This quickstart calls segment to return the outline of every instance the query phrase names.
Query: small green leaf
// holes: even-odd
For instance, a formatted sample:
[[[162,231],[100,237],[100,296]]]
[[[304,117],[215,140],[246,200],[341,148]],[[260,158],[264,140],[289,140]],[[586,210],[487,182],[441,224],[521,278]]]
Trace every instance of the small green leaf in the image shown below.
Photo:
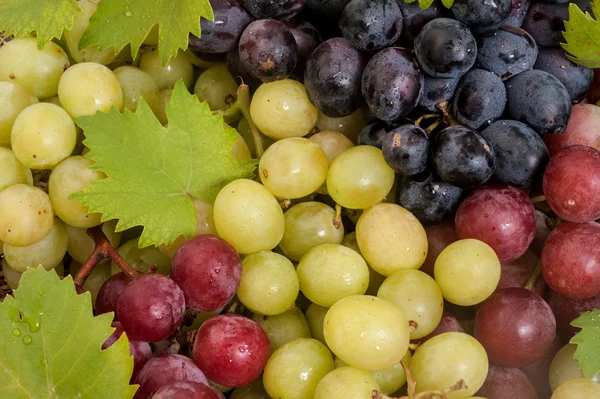
[[[569,343],[577,344],[577,348],[574,357],[579,362],[579,366],[583,371],[585,378],[591,379],[600,372],[600,309],[596,309],[582,314],[570,324],[573,326],[583,329],[571,339]]]
[[[115,331],[111,326],[112,314],[104,314],[97,317],[93,316],[90,294],[77,295],[71,277],[60,280],[55,271],[45,271],[42,267],[25,271],[13,296],[7,296],[0,305],[0,398],[15,399],[84,398],[89,399],[131,399],[134,395],[137,387],[128,385],[133,369],[133,361],[130,356],[128,339],[125,334],[107,350],[101,350],[101,344]]]
[[[447,8],[449,9],[450,8],[453,6],[454,0],[441,0],[443,5]]]
[[[433,0],[419,0],[419,5],[422,10],[425,10],[430,7],[433,2]]]
[[[560,45],[568,52],[567,57],[575,63],[590,68],[600,68],[600,22],[594,19],[588,12],[584,12],[572,2],[569,6],[569,18],[565,23],[566,32],[562,32],[566,42]],[[600,14],[600,0],[593,0],[592,5],[592,9],[597,19]]]

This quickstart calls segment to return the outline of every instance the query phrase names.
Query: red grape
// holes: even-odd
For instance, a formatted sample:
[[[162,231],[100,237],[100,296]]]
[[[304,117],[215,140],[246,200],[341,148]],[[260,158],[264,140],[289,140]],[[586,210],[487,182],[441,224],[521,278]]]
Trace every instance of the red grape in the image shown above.
[[[126,286],[119,299],[117,307],[117,316],[127,334],[131,339],[149,342],[155,342],[166,338],[174,332],[182,322],[185,310],[185,301],[183,291],[167,276],[156,274],[148,274],[135,279]]]
[[[207,234],[194,237],[184,243],[175,254],[172,261],[171,278],[180,286],[184,293],[187,306],[191,309],[204,312],[211,312],[223,307],[233,298],[240,283],[242,269],[240,257],[232,246],[224,240]]]
[[[486,379],[483,385],[476,394],[487,399],[538,399],[538,396],[533,385],[525,373],[517,368],[508,368],[490,365]]]
[[[574,145],[581,145],[593,147],[600,150],[600,107],[590,104],[578,104],[573,105],[571,115],[566,130],[560,134],[542,135],[551,156],[557,153],[562,149]]]
[[[538,261],[538,257],[531,251],[527,250],[524,255],[510,263],[504,264],[501,267],[501,276],[496,291],[506,288],[513,287],[523,287],[527,282],[531,276],[534,268]],[[541,296],[543,296],[545,289],[545,284],[542,278],[538,278],[533,286],[532,291]]]
[[[420,269],[422,271],[433,277],[433,272],[435,261],[442,250],[452,243],[458,240],[454,228],[454,223],[446,221],[438,224],[425,226],[428,242],[428,251],[426,259]]]
[[[547,203],[554,212],[562,219],[573,222],[584,222],[593,221],[600,218],[600,151],[590,147],[576,145],[565,148],[552,157],[545,170],[543,178],[543,188]]]
[[[461,204],[456,212],[455,223],[456,233],[460,239],[473,238],[487,243],[496,253],[501,263],[508,263],[523,255],[531,243],[535,235],[536,227],[536,217],[535,210],[528,196],[522,191],[507,185],[488,185],[480,188],[471,193]]]
[[[130,352],[134,362],[133,371],[133,376],[135,376],[146,362],[152,357],[152,351],[150,346],[148,343],[140,341],[129,340]],[[121,325],[117,320],[110,325],[116,329],[103,344],[101,349],[106,349],[114,344],[120,337],[124,331]]]
[[[240,387],[248,384],[260,376],[265,366],[269,356],[270,348],[269,340],[266,334],[258,324],[247,318],[237,315],[227,314],[213,317],[203,323],[197,333],[193,348],[193,356],[195,361],[208,378],[218,384],[230,387]]]
[[[555,316],[557,324],[557,332],[565,344],[581,329],[571,325],[572,321],[579,317],[581,313],[589,311],[596,308],[600,309],[600,294],[590,299],[574,300],[563,297],[553,291],[550,291],[547,298],[547,301]]]
[[[101,287],[97,295],[96,302],[96,310],[98,314],[101,314],[110,312],[114,312],[116,317],[116,311],[119,298],[125,287],[131,280],[128,276],[121,272],[110,277]]]
[[[549,373],[550,365],[556,354],[563,346],[563,344],[557,334],[551,346],[542,357],[535,362],[520,369],[526,374],[536,390],[538,394],[539,398],[551,398],[552,392],[549,381]]]
[[[219,391],[212,387],[197,382],[181,381],[162,387],[151,399],[225,399],[224,395]]]
[[[554,223],[547,215],[540,211],[536,209],[536,234],[532,242],[528,248],[535,253],[539,257],[545,244],[547,238],[551,232],[554,225]]]
[[[476,315],[474,329],[477,340],[484,346],[491,362],[504,367],[522,367],[532,363],[542,357],[552,344],[556,329],[556,323],[552,311],[546,302],[538,295],[524,288],[507,288],[494,293],[480,305]]]
[[[442,318],[436,327],[431,333],[424,337],[414,341],[412,341],[420,345],[432,338],[438,335],[448,332],[464,332],[463,328],[456,318],[453,315],[446,311],[444,311]]]
[[[565,297],[573,299],[588,299],[600,294],[600,224],[594,222],[578,223],[564,222],[554,229],[547,240],[541,256],[543,276],[550,288]]]

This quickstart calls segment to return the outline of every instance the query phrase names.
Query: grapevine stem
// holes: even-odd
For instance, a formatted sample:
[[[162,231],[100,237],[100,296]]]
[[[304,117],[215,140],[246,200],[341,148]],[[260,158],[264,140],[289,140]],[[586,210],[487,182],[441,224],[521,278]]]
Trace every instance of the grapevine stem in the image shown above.
[[[336,203],[335,211],[336,209],[335,217],[333,221],[333,226],[337,229],[339,229],[341,227],[342,223],[342,217],[341,212],[342,214],[342,209],[341,205],[337,204]]]
[[[264,150],[260,132],[254,123],[251,117],[250,112],[250,95],[249,86],[242,83],[239,87],[237,93],[237,101],[242,112],[248,123],[254,139],[254,143],[256,155],[259,158],[263,156]]]
[[[541,261],[538,261],[534,268],[530,277],[524,286],[525,289],[532,290],[532,289],[541,273]]]
[[[438,118],[439,116],[438,114],[434,113],[430,114],[425,114],[420,117],[415,121],[415,125],[418,126],[423,122],[423,120],[434,118]]]
[[[539,203],[547,201],[545,195],[540,195],[538,196],[532,197],[530,198],[531,202],[535,204],[535,203]]]
[[[429,126],[425,130],[428,135],[430,134],[441,124],[441,120],[438,120],[434,122]]]
[[[436,105],[437,108],[441,110],[444,116],[444,121],[447,125],[452,126],[453,126],[458,124],[458,122],[452,113],[450,108],[450,102],[448,101],[442,101]]]

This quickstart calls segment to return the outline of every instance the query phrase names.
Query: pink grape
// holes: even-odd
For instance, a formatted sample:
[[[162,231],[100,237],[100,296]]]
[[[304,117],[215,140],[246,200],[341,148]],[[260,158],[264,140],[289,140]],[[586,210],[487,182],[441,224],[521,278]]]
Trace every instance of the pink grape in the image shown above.
[[[557,153],[564,148],[574,145],[581,145],[593,147],[600,150],[600,107],[592,104],[577,104],[572,107],[571,115],[566,130],[560,134],[554,134],[544,135],[543,138],[551,156]]]
[[[458,240],[454,227],[454,223],[446,221],[436,224],[424,226],[427,235],[428,245],[428,251],[426,259],[420,269],[422,271],[433,277],[433,271],[435,262],[440,253],[449,245]]]
[[[436,327],[431,333],[424,337],[414,341],[412,341],[420,345],[432,338],[438,335],[448,332],[464,332],[463,328],[458,321],[453,315],[446,311],[444,311],[442,318]]]
[[[501,276],[496,291],[506,288],[513,287],[523,287],[528,281],[532,274],[534,268],[538,261],[538,257],[531,251],[527,250],[523,256],[511,262],[501,265]],[[543,297],[545,291],[546,285],[542,279],[538,277],[532,289],[532,291]]]
[[[574,300],[561,296],[554,291],[550,291],[547,298],[547,301],[555,316],[557,323],[557,332],[565,344],[581,329],[571,325],[572,321],[579,317],[581,313],[596,309],[600,309],[600,294],[594,297],[589,299]]]
[[[486,379],[483,385],[476,394],[489,399],[539,399],[534,386],[525,373],[517,368],[507,368],[494,365],[490,365]]]
[[[196,382],[180,381],[162,387],[151,399],[225,399],[224,395],[219,391],[212,387]]]
[[[535,362],[520,369],[528,376],[528,377],[534,386],[538,394],[539,398],[551,398],[552,392],[549,381],[549,373],[550,365],[556,354],[564,345],[558,336],[556,336],[551,346],[542,357]]]
[[[554,223],[547,215],[540,211],[536,209],[536,234],[532,242],[529,247],[529,250],[533,251],[538,257],[540,256],[546,241],[552,230]]]
[[[130,353],[134,361],[133,376],[135,376],[143,366],[152,356],[152,349],[148,343],[140,341],[129,340]],[[120,337],[124,331],[121,325],[117,320],[110,325],[116,329],[103,344],[101,349],[106,349],[114,344]]]
[[[118,300],[125,287],[131,280],[128,276],[121,272],[112,276],[101,286],[96,299],[96,310],[98,314],[101,314],[110,312],[114,312],[116,317],[116,313]]]

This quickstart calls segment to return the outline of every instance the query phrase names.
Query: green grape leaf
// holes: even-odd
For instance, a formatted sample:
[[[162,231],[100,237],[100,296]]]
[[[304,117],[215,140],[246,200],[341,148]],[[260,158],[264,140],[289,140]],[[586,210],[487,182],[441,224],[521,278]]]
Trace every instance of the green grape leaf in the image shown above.
[[[596,19],[600,16],[600,0],[593,0],[592,5],[592,10],[596,18],[595,20],[588,12],[584,12],[576,5],[572,3],[569,6],[569,18],[565,23],[565,32],[562,33],[566,42],[560,44],[567,53],[567,57],[573,62],[589,68],[600,68],[600,22]]]
[[[419,0],[419,5],[422,10],[425,10],[430,7],[433,2],[433,0]]]
[[[586,378],[590,379],[600,372],[600,308],[589,312],[583,313],[571,323],[572,326],[581,328],[581,331],[574,336],[569,342],[578,346],[573,357],[579,362],[579,366],[582,370]]]
[[[108,178],[94,182],[82,191],[72,194],[69,198],[79,201],[93,212],[102,213],[102,220],[118,219],[117,232],[140,224],[144,229],[139,241],[139,247],[163,244],[169,245],[181,234],[191,238],[195,232],[195,210],[190,196],[209,202],[213,201],[223,186],[237,178],[252,178],[256,160],[238,160],[231,153],[237,134],[234,128],[223,129],[223,116],[212,114],[207,103],[201,103],[196,96],[189,93],[183,82],[179,81],[176,85],[171,100],[167,105],[168,127],[163,127],[153,114],[148,104],[141,99],[135,114],[127,110],[123,115],[113,108],[110,112],[80,117],[76,122],[84,131],[86,137],[84,143],[91,151],[85,156],[96,162],[92,167],[105,173]]]
[[[7,296],[0,305],[0,397],[14,399],[84,398],[89,399],[131,399],[137,388],[128,384],[133,370],[133,361],[130,356],[128,339],[124,333],[109,349],[102,350],[101,345],[115,330],[111,327],[112,313],[94,317],[89,292],[77,296],[71,276],[61,280],[54,270],[46,271],[41,267],[27,270],[22,276],[19,286],[12,296]]]
[[[37,36],[37,44],[39,49],[42,49],[50,40],[61,37],[64,29],[71,29],[73,25],[74,16],[82,10],[75,0],[4,0],[0,2],[0,30],[5,32],[6,36],[13,35],[18,38],[26,35],[35,32]]]
[[[91,18],[90,23],[79,44],[80,49],[97,44],[101,50],[113,47],[118,54],[127,44],[131,44],[131,55],[135,58],[140,47],[150,31],[157,23],[159,27],[159,40],[158,47],[161,60],[163,65],[167,65],[169,59],[177,55],[180,49],[187,50],[189,33],[200,36],[200,16],[213,21],[214,15],[209,0],[102,0]]]

